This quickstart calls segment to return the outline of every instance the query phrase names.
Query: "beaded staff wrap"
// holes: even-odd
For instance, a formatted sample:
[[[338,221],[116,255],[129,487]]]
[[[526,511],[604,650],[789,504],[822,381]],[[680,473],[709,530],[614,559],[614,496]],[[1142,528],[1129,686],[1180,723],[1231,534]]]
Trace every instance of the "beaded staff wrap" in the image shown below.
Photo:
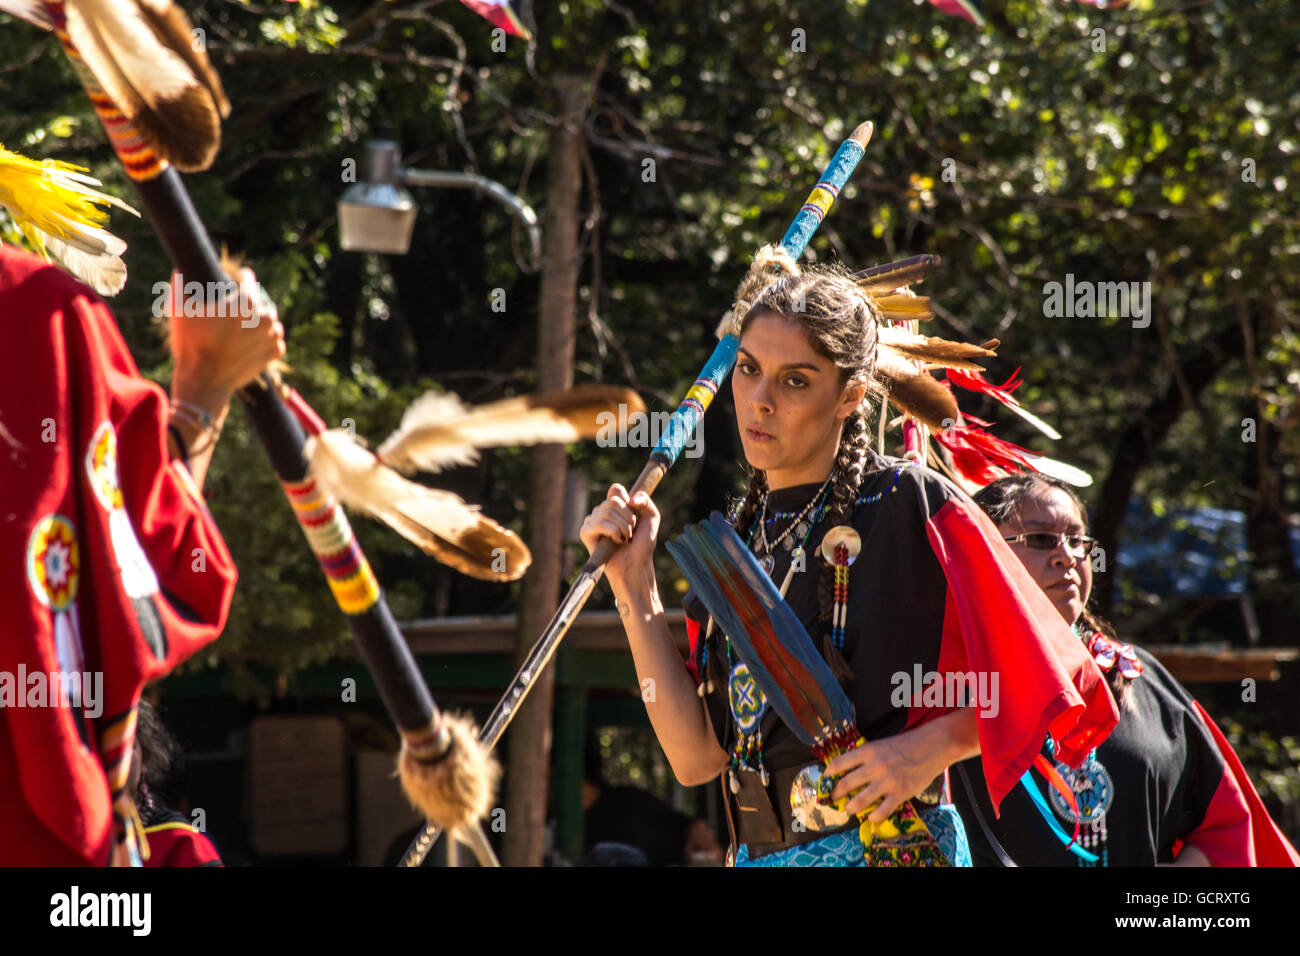
[[[416,759],[428,762],[434,762],[446,753],[450,745],[450,737],[440,715],[423,729],[416,731],[400,730],[406,748]]]
[[[652,457],[661,460],[667,468],[673,465],[700,422],[705,412],[716,395],[720,386],[735,364],[739,341],[734,335],[728,335],[721,340],[677,409],[671,417],[652,453]]]
[[[321,490],[312,478],[299,482],[284,482],[283,487],[305,536],[323,571],[340,609],[350,615],[364,613],[379,600],[379,584],[358,542],[342,508],[334,498]]]
[[[864,147],[851,138],[843,142],[783,238],[781,243],[795,259],[799,257],[864,154]]]
[[[672,416],[652,455],[669,467],[674,464],[725,379],[735,364],[739,343],[737,335],[729,334],[723,336],[686,396]],[[850,137],[842,143],[805,203],[788,228],[780,244],[794,261],[800,257],[844,185],[864,154],[864,146]]]

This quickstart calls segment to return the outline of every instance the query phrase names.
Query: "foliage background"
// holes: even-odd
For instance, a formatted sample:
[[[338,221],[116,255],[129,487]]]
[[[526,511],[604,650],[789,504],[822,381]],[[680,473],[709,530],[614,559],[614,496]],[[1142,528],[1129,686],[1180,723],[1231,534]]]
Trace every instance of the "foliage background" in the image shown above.
[[[945,263],[925,289],[936,301],[935,333],[1004,342],[990,379],[1026,367],[1019,398],[1068,436],[1050,452],[1095,474],[1088,504],[1111,560],[1123,550],[1123,511],[1135,493],[1157,512],[1204,506],[1245,510],[1262,643],[1296,645],[1300,587],[1284,536],[1300,507],[1300,327],[1296,326],[1300,117],[1296,24],[1288,2],[1136,1],[1121,9],[1009,0],[982,31],[912,0],[626,4],[596,0],[521,5],[538,39],[493,51],[490,26],[453,1],[252,3],[209,0],[187,5],[235,104],[216,165],[188,185],[214,238],[246,253],[286,319],[295,383],[331,423],[354,418],[358,434],[381,440],[414,394],[436,385],[478,402],[531,388],[538,281],[507,211],[466,192],[423,192],[411,253],[389,259],[340,252],[335,209],[345,163],[369,136],[389,132],[413,167],[477,170],[542,208],[554,77],[573,73],[598,78],[587,125],[578,380],[631,383],[653,408],[672,408],[709,350],[712,330],[756,245],[778,238],[826,160],[857,121],[877,123],[868,154],[808,253],[858,267],[917,252],[940,252]],[[208,479],[212,507],[243,573],[227,636],[195,668],[227,663],[240,693],[266,692],[257,664],[284,674],[345,651],[345,629],[252,438],[234,415]],[[84,163],[122,197],[131,191],[55,42],[0,16],[0,142],[31,155]],[[355,521],[399,618],[511,611],[517,590],[456,578],[391,534]],[[726,395],[706,423],[706,457],[682,461],[657,496],[669,528],[702,516],[744,484]],[[168,266],[146,223],[115,215],[112,227],[130,242],[131,282],[112,305],[143,369],[165,381],[166,357],[148,308]],[[1172,613],[1182,607],[1100,574],[1097,599],[1124,633],[1147,641],[1240,640],[1222,616]],[[1069,275],[1096,281],[1151,281],[1155,320],[1143,330],[1122,319],[1056,319],[1043,314],[1043,285]],[[507,524],[522,528],[527,457],[505,450],[438,479]],[[597,490],[637,473],[641,453],[586,447],[571,454]],[[973,403],[1003,437],[1049,452],[1046,441],[1010,417]],[[1297,730],[1294,707],[1274,712],[1273,730]],[[507,311],[489,309],[494,288],[506,290]],[[1257,420],[1257,441],[1243,442],[1243,418]]]

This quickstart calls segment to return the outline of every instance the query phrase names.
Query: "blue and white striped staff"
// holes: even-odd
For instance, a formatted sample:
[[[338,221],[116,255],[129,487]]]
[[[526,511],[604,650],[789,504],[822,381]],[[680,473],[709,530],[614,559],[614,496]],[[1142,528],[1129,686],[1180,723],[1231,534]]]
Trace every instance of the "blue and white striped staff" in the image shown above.
[[[495,746],[535,683],[603,575],[604,566],[621,545],[606,537],[593,553],[480,732],[479,740],[489,749]],[[719,343],[668,422],[645,467],[629,491],[629,498],[642,490],[651,495],[681,453],[735,363],[739,344],[738,336],[729,332],[721,336]],[[840,146],[783,237],[780,246],[797,261],[862,157],[874,127],[869,121],[857,127]],[[416,836],[399,865],[405,867],[419,867],[439,835],[439,828],[430,823]]]

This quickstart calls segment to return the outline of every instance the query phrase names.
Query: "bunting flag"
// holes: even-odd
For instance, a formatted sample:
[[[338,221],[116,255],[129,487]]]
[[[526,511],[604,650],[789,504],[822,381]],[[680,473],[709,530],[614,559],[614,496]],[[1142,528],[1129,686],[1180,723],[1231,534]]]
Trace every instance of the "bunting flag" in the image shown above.
[[[977,0],[927,0],[942,12],[951,16],[957,16],[977,26],[985,26],[986,22]],[[1127,0],[1075,0],[1081,3],[1102,9],[1117,8],[1125,5]]]
[[[460,0],[464,5],[476,13],[502,28],[510,35],[518,36],[526,40],[530,39],[531,35],[515,11],[510,0]]]
[[[928,0],[931,4],[935,6],[942,12],[951,16],[957,16],[977,26],[985,26],[985,21],[978,4],[975,0]]]

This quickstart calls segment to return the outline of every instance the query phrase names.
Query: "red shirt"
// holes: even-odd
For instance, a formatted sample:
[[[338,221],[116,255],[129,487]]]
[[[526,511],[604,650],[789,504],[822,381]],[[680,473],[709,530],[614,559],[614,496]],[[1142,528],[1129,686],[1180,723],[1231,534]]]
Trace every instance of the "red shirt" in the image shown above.
[[[108,309],[90,290],[60,270],[13,248],[0,248],[0,427],[0,747],[0,864],[104,864],[109,858],[112,824],[111,793],[123,788],[132,753],[135,707],[142,688],[220,635],[233,594],[237,571],[184,466],[170,461],[165,443],[169,401],[163,390],[141,377]],[[89,674],[79,689],[61,675]]]

